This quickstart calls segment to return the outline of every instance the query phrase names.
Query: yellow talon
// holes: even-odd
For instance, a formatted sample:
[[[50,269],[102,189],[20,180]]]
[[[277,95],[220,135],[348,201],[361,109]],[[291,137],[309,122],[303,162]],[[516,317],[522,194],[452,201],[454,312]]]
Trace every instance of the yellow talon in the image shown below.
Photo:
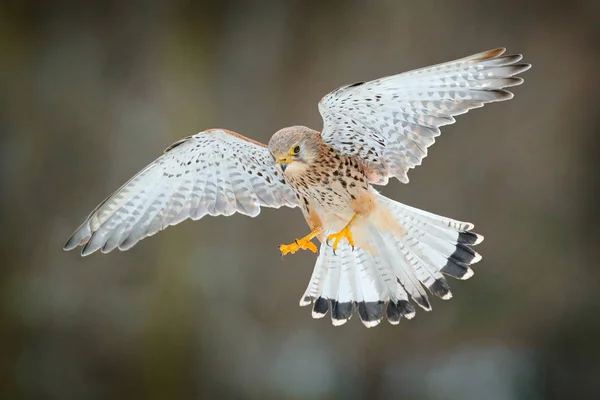
[[[352,235],[350,229],[346,227],[346,228],[343,229],[338,233],[328,235],[327,240],[328,242],[333,240],[333,244],[332,247],[334,251],[334,253],[338,246],[341,239],[346,238],[353,249],[354,247],[354,243]]]
[[[354,221],[358,214],[354,214],[354,215],[350,220],[346,226],[339,232],[334,234],[327,235],[327,243],[333,239],[333,244],[332,246],[334,253],[338,246],[341,239],[346,238],[354,251],[355,245],[352,234],[350,230],[350,227]]]
[[[309,250],[316,254],[317,248],[315,244],[310,241],[319,233],[319,230],[315,230],[303,238],[294,240],[296,241],[288,245],[283,244],[279,246],[279,250],[280,250],[283,256],[289,253],[293,254],[299,250]]]

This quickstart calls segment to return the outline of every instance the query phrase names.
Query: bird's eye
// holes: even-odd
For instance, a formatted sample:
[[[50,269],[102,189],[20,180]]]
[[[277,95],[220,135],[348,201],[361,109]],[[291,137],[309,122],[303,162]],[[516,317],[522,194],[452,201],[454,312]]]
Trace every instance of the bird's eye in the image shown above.
[[[300,151],[300,146],[295,146],[292,150],[291,154],[294,155],[298,154]]]

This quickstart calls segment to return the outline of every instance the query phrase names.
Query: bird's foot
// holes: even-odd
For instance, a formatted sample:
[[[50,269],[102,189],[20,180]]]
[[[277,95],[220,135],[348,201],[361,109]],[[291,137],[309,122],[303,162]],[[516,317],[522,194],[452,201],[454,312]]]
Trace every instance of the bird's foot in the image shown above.
[[[337,250],[339,244],[342,239],[345,238],[347,239],[353,250],[354,250],[354,243],[352,234],[349,228],[347,227],[346,227],[337,233],[328,235],[327,238],[327,243],[328,245],[330,241],[333,241],[332,247],[335,255],[335,250]]]
[[[294,254],[297,250],[309,250],[316,254],[317,248],[315,244],[310,241],[314,236],[309,235],[301,239],[296,239],[295,242],[288,245],[283,244],[279,246],[279,249],[284,257],[288,253]]]

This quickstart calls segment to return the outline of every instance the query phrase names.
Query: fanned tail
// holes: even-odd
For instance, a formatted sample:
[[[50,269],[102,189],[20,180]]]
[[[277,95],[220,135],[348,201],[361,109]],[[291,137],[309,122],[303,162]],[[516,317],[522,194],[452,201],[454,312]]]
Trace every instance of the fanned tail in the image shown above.
[[[325,243],[321,244],[320,252],[308,287],[300,302],[301,307],[313,303],[313,317],[320,318],[330,312],[333,325],[342,325],[356,312],[365,326],[370,327],[378,325],[385,315],[391,324],[398,324],[402,316],[410,320],[415,314],[415,309],[408,296],[423,309],[431,311],[431,305],[425,288],[442,299],[449,299],[453,296],[444,275],[464,280],[472,276],[473,272],[470,266],[482,259],[471,247],[483,241],[483,236],[471,232],[472,224],[443,217],[407,206],[378,194],[377,199],[383,210],[396,221],[400,229],[388,230],[389,222],[384,229],[375,218],[368,220],[364,226],[369,240],[365,246],[356,246],[354,250],[346,243],[340,243],[335,255],[332,248]]]

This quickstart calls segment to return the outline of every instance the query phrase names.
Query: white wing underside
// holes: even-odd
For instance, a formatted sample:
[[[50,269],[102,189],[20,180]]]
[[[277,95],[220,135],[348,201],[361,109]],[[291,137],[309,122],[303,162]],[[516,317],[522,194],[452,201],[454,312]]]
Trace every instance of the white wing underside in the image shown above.
[[[367,82],[342,87],[326,95],[319,103],[319,109],[324,121],[323,140],[344,155],[354,155],[362,159],[370,172],[370,182],[376,184],[386,184],[389,177],[395,177],[404,183],[408,182],[407,171],[419,165],[440,132],[440,127],[456,122],[453,117],[490,102],[507,100],[513,97],[512,93],[503,89],[521,84],[523,80],[516,75],[530,68],[530,64],[520,63],[522,55],[503,55],[505,49],[501,48],[477,54],[461,59]]]
[[[175,143],[165,150],[164,154],[145,168],[97,207],[71,237],[64,248],[70,250],[78,246],[84,246],[81,254],[86,255],[100,249],[104,253],[116,249],[127,250],[144,238],[154,234],[170,225],[175,225],[188,218],[196,220],[206,215],[230,215],[237,212],[253,217],[259,214],[261,206],[276,208],[283,206],[296,207],[297,203],[293,190],[284,182],[282,177],[276,169],[273,157],[265,146],[229,131],[215,129],[202,132]]]

